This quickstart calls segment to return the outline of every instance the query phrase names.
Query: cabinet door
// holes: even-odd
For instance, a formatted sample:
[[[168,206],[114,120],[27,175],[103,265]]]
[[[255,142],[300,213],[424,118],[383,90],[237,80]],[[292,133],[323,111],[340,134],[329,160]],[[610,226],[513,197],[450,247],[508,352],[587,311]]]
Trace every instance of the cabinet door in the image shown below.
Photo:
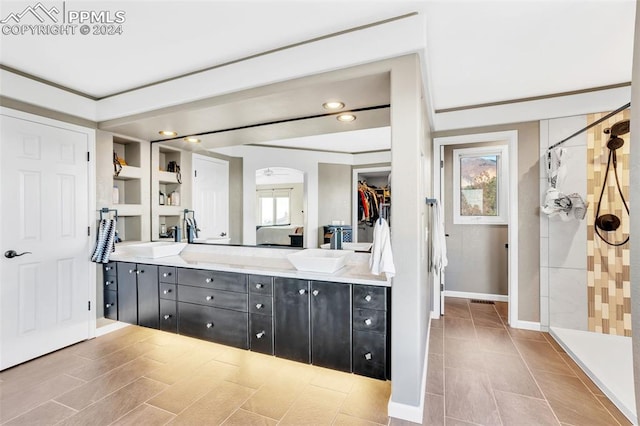
[[[117,300],[116,291],[106,290],[108,291],[104,291],[104,317],[113,320],[117,320]]]
[[[310,362],[309,307],[309,281],[285,278],[274,278],[274,294],[275,352],[276,356],[306,363]]]
[[[229,310],[181,302],[178,302],[178,333],[244,349],[248,349],[248,313]]]
[[[119,262],[117,269],[118,284],[117,289],[117,296],[118,320],[127,323],[134,324],[138,324],[137,309],[137,274],[136,263]]]
[[[311,340],[312,344],[311,355],[313,364],[320,366],[343,371],[351,371],[351,288],[349,284],[345,284],[325,282],[311,282]]]
[[[156,329],[159,328],[159,300],[158,277],[158,266],[137,264],[137,268],[138,314],[138,321],[139,325]]]
[[[160,299],[160,330],[176,333],[178,332],[177,325],[177,316],[176,301],[172,300]]]

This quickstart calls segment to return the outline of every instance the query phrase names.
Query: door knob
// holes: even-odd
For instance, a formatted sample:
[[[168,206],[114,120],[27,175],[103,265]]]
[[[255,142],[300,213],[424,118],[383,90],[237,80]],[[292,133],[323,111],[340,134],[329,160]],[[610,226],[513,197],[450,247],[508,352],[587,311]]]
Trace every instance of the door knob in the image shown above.
[[[17,253],[15,250],[9,250],[5,252],[4,255],[6,258],[11,259],[17,257],[22,256],[26,254],[33,254],[30,252]]]

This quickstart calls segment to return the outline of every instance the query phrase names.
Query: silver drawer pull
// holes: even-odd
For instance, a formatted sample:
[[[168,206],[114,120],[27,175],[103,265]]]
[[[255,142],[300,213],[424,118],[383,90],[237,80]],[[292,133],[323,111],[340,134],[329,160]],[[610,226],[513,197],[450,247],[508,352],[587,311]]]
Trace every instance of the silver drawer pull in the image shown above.
[[[162,317],[166,320],[167,320],[171,318],[173,316],[169,314],[167,314]]]
[[[163,289],[163,294],[166,294],[164,295],[171,293],[171,289],[165,289],[164,291]]]
[[[261,339],[266,334],[265,331],[262,331],[256,334],[256,338]]]
[[[206,283],[210,283],[213,282],[213,278],[206,278],[205,281]]]
[[[108,303],[104,306],[107,308],[110,308],[114,305],[116,304],[114,303]]]
[[[106,268],[105,266],[105,271],[109,271],[113,268],[108,266]]]
[[[138,272],[132,269],[131,268],[128,272],[130,273],[128,274],[133,274],[134,272]]]
[[[368,326],[370,326],[372,324],[372,320],[369,318],[368,318],[363,322]]]
[[[105,284],[107,286],[108,286],[112,283],[110,281],[106,281]]]
[[[163,277],[166,278],[172,275],[170,274],[172,273],[163,273]]]
[[[365,301],[370,302],[372,299],[371,295],[367,294],[369,295],[367,295],[364,297]]]
[[[137,269],[136,274],[139,274],[144,273],[144,270],[138,270]]]
[[[260,289],[264,287],[264,284],[260,283],[257,283],[255,287],[258,289]]]
[[[307,290],[305,289],[300,289],[299,292],[300,295],[302,295],[306,294]]]
[[[372,355],[369,351],[368,353],[364,354],[364,358],[367,360],[371,360],[372,359]]]
[[[207,323],[206,326],[207,328],[211,328],[215,325],[212,323]]]
[[[258,309],[262,309],[264,305],[260,303],[259,303],[254,306]]]
[[[317,290],[313,290],[312,294],[315,296],[317,296],[319,293],[319,291]]]
[[[214,299],[214,297],[212,296],[206,296],[205,299],[206,301],[210,301]]]

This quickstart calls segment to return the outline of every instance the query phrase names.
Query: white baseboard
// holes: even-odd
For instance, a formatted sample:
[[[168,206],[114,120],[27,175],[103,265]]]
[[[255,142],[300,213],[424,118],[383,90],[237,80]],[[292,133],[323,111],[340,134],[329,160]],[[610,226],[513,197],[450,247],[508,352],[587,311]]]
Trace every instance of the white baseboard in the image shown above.
[[[423,371],[421,383],[420,405],[416,406],[394,402],[392,400],[392,395],[388,403],[388,416],[420,424],[422,424],[423,420],[424,407],[426,394],[426,387],[428,364],[429,345],[431,326],[429,319],[429,323],[427,335],[427,343],[425,347],[425,352],[423,366]]]
[[[115,323],[100,327],[96,328],[96,330],[95,337],[99,337],[115,331],[126,327],[130,326],[130,324],[122,322],[115,322]]]
[[[529,330],[536,331],[542,331],[542,328],[539,322],[525,321],[519,320],[514,324],[510,324],[511,327],[514,328]]]
[[[461,298],[483,300],[491,301],[508,302],[510,297],[507,295],[487,294],[483,293],[463,292],[458,291],[444,290],[443,293],[445,297]]]
[[[431,311],[430,315],[431,319],[440,319],[440,314],[434,311]]]

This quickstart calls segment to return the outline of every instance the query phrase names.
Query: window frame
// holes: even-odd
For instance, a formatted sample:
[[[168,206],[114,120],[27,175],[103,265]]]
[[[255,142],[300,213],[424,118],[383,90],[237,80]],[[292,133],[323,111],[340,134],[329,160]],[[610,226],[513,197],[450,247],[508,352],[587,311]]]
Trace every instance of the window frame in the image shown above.
[[[292,190],[289,188],[273,188],[271,189],[264,189],[256,190],[256,200],[257,206],[256,213],[257,211],[256,223],[258,227],[269,226],[284,226],[291,225],[291,196]],[[262,212],[261,199],[264,198],[272,198],[272,218],[274,223],[268,225],[262,224]],[[280,224],[276,223],[278,210],[277,207],[277,198],[287,198],[288,202],[288,222]]]
[[[509,158],[508,145],[500,145],[454,149],[452,157],[453,163],[453,223],[463,225],[467,224],[478,225],[508,225],[509,187]],[[496,155],[498,159],[496,166],[497,180],[497,215],[493,216],[469,216],[460,214],[461,202],[460,162],[462,158],[491,156]]]

